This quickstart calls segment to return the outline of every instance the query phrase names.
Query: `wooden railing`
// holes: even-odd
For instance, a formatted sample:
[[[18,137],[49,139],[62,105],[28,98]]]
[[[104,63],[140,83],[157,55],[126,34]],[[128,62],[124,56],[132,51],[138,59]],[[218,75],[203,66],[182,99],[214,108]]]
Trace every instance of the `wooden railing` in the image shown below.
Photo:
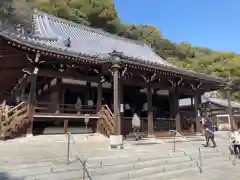
[[[9,110],[3,109],[2,113],[1,124],[1,133],[11,132],[15,132],[19,129],[26,123],[28,123],[25,121],[28,121],[28,111],[27,104],[24,102],[21,103],[14,107]]]
[[[49,102],[37,102],[35,109],[35,112],[38,113],[58,113],[75,114],[96,114],[96,106],[81,105],[81,107],[78,107],[74,104],[53,104]]]
[[[3,126],[4,114],[6,103],[6,101],[3,101],[0,105],[0,134],[2,132]]]
[[[3,125],[4,127],[8,127],[13,121],[17,121],[19,122],[23,120],[24,117],[25,119],[28,115],[27,110],[27,104],[24,102],[23,102],[19,104],[13,108],[8,111],[4,113],[4,118]]]
[[[113,132],[113,128],[114,118],[113,114],[110,109],[107,105],[103,105],[99,113],[100,119],[99,118],[100,122],[100,132],[105,135],[108,136],[110,136]]]

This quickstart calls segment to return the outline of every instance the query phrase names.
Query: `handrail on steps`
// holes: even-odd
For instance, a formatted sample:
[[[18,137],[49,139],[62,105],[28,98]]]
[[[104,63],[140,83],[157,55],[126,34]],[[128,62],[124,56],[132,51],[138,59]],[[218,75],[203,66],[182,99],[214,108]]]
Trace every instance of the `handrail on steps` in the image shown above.
[[[6,115],[11,112],[12,112],[17,109],[21,106],[25,104],[26,104],[26,102],[22,102],[16,106],[12,108],[8,111],[5,112]]]
[[[197,148],[198,152],[197,150],[198,154],[197,165],[199,169],[199,172],[202,173],[202,156],[201,149],[199,146],[198,148],[194,145],[192,141],[187,138],[179,132],[175,130],[169,130],[170,133],[173,134],[173,150],[175,153],[176,149],[176,134],[177,134],[179,135],[190,143],[196,148]]]
[[[106,104],[101,107],[105,107],[109,112],[112,117],[114,117],[113,113],[112,112],[107,104]]]
[[[88,176],[88,179],[91,180],[93,179],[91,178],[86,166],[87,162],[87,159],[80,155],[78,152],[76,147],[76,143],[74,139],[72,134],[69,132],[67,132],[68,141],[67,142],[67,164],[70,164],[76,161],[77,159],[80,162],[83,168],[83,175],[82,180],[86,180]],[[71,145],[71,141],[73,142],[72,144],[72,148],[74,149],[77,154],[76,155],[76,159],[72,161],[70,161],[70,155]]]

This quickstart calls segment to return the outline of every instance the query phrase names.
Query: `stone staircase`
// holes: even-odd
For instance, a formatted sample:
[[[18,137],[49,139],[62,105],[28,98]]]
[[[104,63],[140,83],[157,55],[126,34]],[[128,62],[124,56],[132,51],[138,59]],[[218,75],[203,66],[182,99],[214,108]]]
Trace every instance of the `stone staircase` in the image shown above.
[[[179,179],[186,180],[193,178],[199,180],[204,179],[214,179],[223,180],[228,179],[233,180],[239,178],[240,172],[240,160],[234,167],[229,159],[229,155],[227,149],[227,143],[220,143],[221,139],[216,140],[222,145],[217,148],[201,148],[202,162],[202,167],[203,173],[199,173],[199,169],[197,165],[198,158],[197,147],[200,147],[204,139],[202,136],[202,141],[192,141],[193,144],[183,141],[176,144],[177,151],[172,152],[172,143],[164,140],[154,139],[147,139],[140,141],[125,141],[125,148],[120,150],[116,149],[113,150],[108,148],[108,139],[101,135],[97,134],[95,135],[89,135],[87,139],[82,135],[74,135],[76,151],[71,151],[71,160],[75,160],[77,155],[81,157],[87,159],[87,170],[90,176],[88,179],[97,180],[123,180],[127,179],[132,180],[159,180],[171,179],[175,180]],[[61,135],[44,136],[16,139],[5,142],[0,142],[0,155],[0,180],[73,180],[82,179],[84,171],[80,161],[77,160],[67,165],[67,143],[66,136]]]

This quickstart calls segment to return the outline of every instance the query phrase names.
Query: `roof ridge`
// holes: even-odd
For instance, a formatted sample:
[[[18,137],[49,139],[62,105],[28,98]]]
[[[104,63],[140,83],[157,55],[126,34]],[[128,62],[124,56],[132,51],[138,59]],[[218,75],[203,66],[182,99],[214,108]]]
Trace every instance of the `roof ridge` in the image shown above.
[[[51,18],[55,20],[60,21],[62,22],[70,25],[79,27],[85,30],[94,32],[102,35],[111,37],[117,39],[131,42],[137,45],[139,45],[144,46],[149,48],[154,52],[152,48],[148,45],[145,42],[131,39],[127,38],[114,34],[112,34],[108,32],[101,29],[98,29],[81,24],[65,19],[52,15],[37,9],[34,9],[33,13],[35,14],[39,14],[44,16],[45,15],[49,18]],[[35,19],[34,17],[33,20]]]

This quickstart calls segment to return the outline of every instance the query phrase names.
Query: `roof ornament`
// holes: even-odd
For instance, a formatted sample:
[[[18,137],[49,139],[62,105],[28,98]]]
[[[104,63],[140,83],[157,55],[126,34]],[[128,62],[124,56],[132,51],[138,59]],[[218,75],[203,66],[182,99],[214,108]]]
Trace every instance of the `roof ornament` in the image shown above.
[[[61,37],[57,39],[63,44],[63,45],[67,47],[71,47],[71,38],[70,37],[64,38]]]
[[[109,54],[112,58],[112,60],[114,64],[118,64],[121,63],[121,57],[123,57],[123,52],[118,52],[115,50],[114,50],[110,53]]]

